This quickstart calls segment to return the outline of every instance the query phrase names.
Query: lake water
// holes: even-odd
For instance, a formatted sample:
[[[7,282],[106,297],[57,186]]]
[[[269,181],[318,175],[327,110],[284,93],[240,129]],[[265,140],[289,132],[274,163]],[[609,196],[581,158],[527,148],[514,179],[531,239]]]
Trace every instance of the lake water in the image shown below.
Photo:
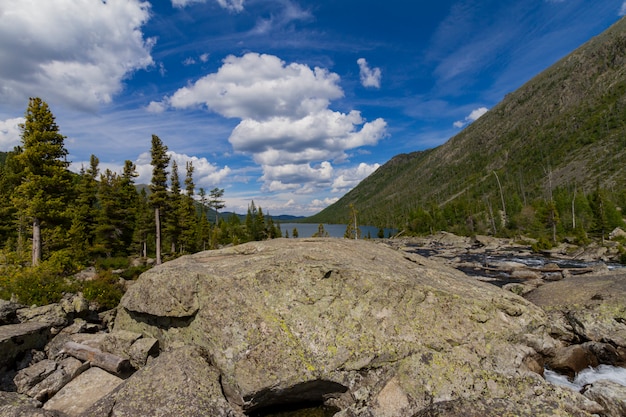
[[[308,223],[281,223],[280,225],[283,236],[285,236],[285,232],[288,232],[289,237],[293,237],[293,228],[297,229],[299,238],[306,238],[311,237],[318,231],[319,223],[312,224]],[[345,224],[323,224],[325,231],[330,235],[328,237],[343,238],[347,227]],[[372,238],[377,238],[379,228],[372,226],[359,226],[361,238],[367,238],[368,236]],[[384,234],[385,238],[396,233],[395,229],[384,229]]]

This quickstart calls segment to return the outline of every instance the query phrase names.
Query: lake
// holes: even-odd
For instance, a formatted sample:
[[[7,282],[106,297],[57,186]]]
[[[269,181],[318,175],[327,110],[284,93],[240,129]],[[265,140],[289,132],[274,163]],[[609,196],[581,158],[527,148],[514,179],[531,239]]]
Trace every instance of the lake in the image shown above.
[[[285,232],[288,232],[289,237],[293,237],[293,230],[295,227],[298,231],[298,237],[301,238],[310,237],[318,231],[319,223],[312,224],[306,223],[281,223],[280,225],[283,236],[285,236]],[[344,224],[323,224],[325,230],[329,235],[329,237],[343,238],[347,226]],[[372,226],[359,226],[361,238],[368,238],[368,233],[371,238],[377,238],[379,228]],[[385,238],[398,232],[394,229],[384,229]]]

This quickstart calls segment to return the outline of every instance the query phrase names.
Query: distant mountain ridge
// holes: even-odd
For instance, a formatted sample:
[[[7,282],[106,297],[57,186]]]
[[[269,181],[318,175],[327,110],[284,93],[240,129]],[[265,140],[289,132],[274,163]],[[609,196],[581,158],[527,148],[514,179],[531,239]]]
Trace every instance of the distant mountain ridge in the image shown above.
[[[362,224],[397,227],[402,225],[412,210],[435,204],[441,206],[461,198],[471,201],[498,200],[500,186],[504,197],[509,198],[513,195],[524,201],[544,196],[558,187],[570,187],[588,191],[599,186],[612,189],[626,185],[626,172],[623,168],[626,156],[626,18],[622,18],[611,27],[532,79],[516,91],[509,94],[497,105],[461,132],[437,148],[395,156],[338,201],[308,220],[315,222],[343,222],[348,216],[350,204],[354,204]]]

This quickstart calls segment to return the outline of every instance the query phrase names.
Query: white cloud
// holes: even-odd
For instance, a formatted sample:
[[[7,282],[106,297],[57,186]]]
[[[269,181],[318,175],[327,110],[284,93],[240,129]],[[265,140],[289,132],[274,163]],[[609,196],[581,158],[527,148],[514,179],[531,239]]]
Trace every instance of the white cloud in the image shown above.
[[[365,163],[361,163],[356,167],[342,170],[333,181],[332,190],[334,192],[346,192],[353,188],[372,173],[378,169],[380,165],[376,163],[371,165]]]
[[[218,186],[231,173],[231,169],[227,166],[220,168],[203,157],[201,158],[184,154],[180,154],[172,151],[167,151],[170,158],[170,165],[167,171],[171,173],[171,162],[175,160],[178,166],[179,176],[181,182],[181,186],[184,187],[184,181],[186,174],[186,164],[188,161],[192,162],[194,168],[193,177],[196,189],[203,187],[206,189]],[[150,184],[152,176],[151,156],[149,152],[142,152],[133,163],[135,163],[138,176],[134,181],[138,184]],[[121,173],[124,165],[101,162],[99,166],[101,173],[108,169],[114,172]],[[81,166],[88,167],[90,161],[75,161],[71,163],[70,169],[75,172],[79,172]]]
[[[457,121],[453,123],[454,127],[459,128],[461,128],[473,122],[479,118],[483,115],[489,111],[486,107],[479,107],[481,108],[474,109],[465,119],[461,121]]]
[[[111,102],[113,96],[121,91],[123,79],[133,72],[154,65],[150,52],[155,40],[144,38],[141,28],[149,19],[150,3],[138,0],[82,1],[66,0],[50,0],[38,2],[18,0],[5,0],[0,5],[0,56],[3,63],[0,67],[0,100],[18,103],[26,102],[29,96],[40,96],[50,100],[58,101],[81,108],[95,108],[98,104]]]
[[[307,192],[318,187],[318,183],[332,184],[332,178],[326,175],[333,169],[328,161],[340,162],[347,159],[346,150],[375,145],[386,135],[386,122],[380,118],[370,122],[366,121],[356,109],[347,113],[334,111],[329,108],[331,101],[344,96],[339,84],[339,76],[321,68],[311,68],[307,65],[296,63],[287,64],[276,56],[251,53],[240,57],[228,56],[218,70],[179,90],[159,103],[151,103],[149,109],[160,110],[165,106],[181,109],[203,106],[225,117],[242,119],[231,134],[229,140],[235,151],[250,155],[263,169],[264,189],[274,191],[294,188],[294,183],[299,186],[299,192]]]
[[[187,108],[202,105],[226,117],[261,120],[278,116],[301,117],[312,112],[324,109],[329,105],[330,100],[342,97],[344,93],[338,85],[339,76],[320,68],[312,69],[305,65],[294,63],[288,65],[276,56],[253,53],[249,53],[241,57],[228,56],[217,73],[210,74],[200,79],[190,86],[181,88],[168,100],[171,106],[177,108]]]
[[[380,68],[370,68],[365,58],[360,58],[356,61],[360,69],[360,76],[361,84],[365,87],[380,88],[381,76],[381,72]]]
[[[23,117],[18,117],[5,120],[4,121],[0,120],[0,151],[10,151],[16,146],[20,145],[21,141],[21,128],[18,126],[26,121]]]
[[[208,61],[210,54],[208,53],[204,53],[199,56],[200,61],[204,63],[208,62]]]
[[[267,18],[259,18],[254,28],[251,30],[251,34],[266,34],[279,29],[287,27],[294,21],[306,21],[311,20],[313,16],[310,11],[300,8],[300,6],[288,0],[283,0],[281,3],[282,9],[277,14],[273,14]]]
[[[620,6],[619,16],[623,16],[626,15],[626,1],[622,3],[621,8]]]
[[[151,113],[162,113],[166,110],[167,106],[160,102],[155,102],[153,101],[149,103],[149,104],[146,108],[147,111]]]
[[[221,7],[234,12],[239,12],[243,11],[244,7],[244,0],[217,0],[217,2]],[[175,7],[185,7],[190,4],[195,3],[206,3],[206,0],[172,0],[172,5]]]

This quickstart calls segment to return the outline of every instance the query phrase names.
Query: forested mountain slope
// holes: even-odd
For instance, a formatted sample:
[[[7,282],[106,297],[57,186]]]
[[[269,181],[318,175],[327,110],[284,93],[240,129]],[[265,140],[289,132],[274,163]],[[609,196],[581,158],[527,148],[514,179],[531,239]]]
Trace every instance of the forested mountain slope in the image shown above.
[[[506,206],[523,206],[538,198],[552,199],[552,191],[565,188],[587,193],[599,188],[615,191],[625,188],[626,172],[624,166],[626,151],[626,20],[623,19],[510,94],[488,112],[446,143],[434,149],[394,157],[337,202],[310,219],[316,222],[345,222],[351,203],[358,209],[361,224],[404,227],[417,210],[434,206],[441,208],[454,204],[470,212],[503,209],[502,197]],[[501,183],[502,195],[499,191],[498,179]]]

